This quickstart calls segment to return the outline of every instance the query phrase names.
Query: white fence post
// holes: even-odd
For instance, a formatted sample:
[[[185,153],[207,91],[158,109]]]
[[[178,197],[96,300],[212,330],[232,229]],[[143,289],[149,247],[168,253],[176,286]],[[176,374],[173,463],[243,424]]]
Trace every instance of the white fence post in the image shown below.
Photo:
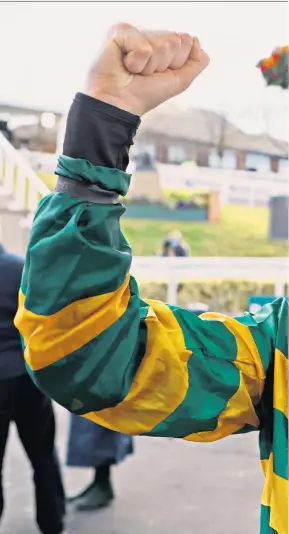
[[[3,179],[4,177],[3,184],[7,195],[8,194],[12,194],[13,190],[14,175],[15,167],[14,163],[13,162],[10,158],[5,158],[5,163],[4,174]]]
[[[34,185],[30,182],[28,182],[29,186],[28,193],[28,208],[29,212],[34,212],[37,210],[38,202],[38,194],[36,189]]]
[[[214,279],[225,280],[249,280],[264,281],[274,280],[274,290],[276,297],[284,296],[286,280],[289,280],[289,258],[285,257],[274,258],[270,257],[255,258],[251,257],[240,258],[220,257],[172,258],[150,257],[133,257],[132,268],[132,274],[139,280],[150,280],[161,283],[167,282],[167,299],[169,303],[173,305],[177,304],[178,296],[178,285],[180,280],[210,280]]]
[[[171,278],[168,282],[167,289],[167,303],[174,306],[177,305],[178,299],[178,285],[179,285],[177,280]]]
[[[285,283],[286,283],[284,279],[276,277],[275,279],[274,288],[274,295],[277,297],[281,297],[285,296]]]
[[[288,195],[288,178],[285,172],[276,174],[269,172],[265,173],[261,171],[253,172],[229,169],[217,169],[175,165],[158,163],[157,167],[160,177],[162,187],[173,189],[183,188],[189,191],[196,187],[207,188],[211,191],[220,191],[220,198],[222,203],[250,205],[258,206],[262,205],[267,206],[272,195]]]
[[[39,195],[44,196],[50,193],[49,189],[32,169],[25,159],[0,132],[0,151],[3,155],[4,161],[4,166],[0,167],[3,177],[3,184],[6,194],[13,194],[16,199],[18,204],[23,208],[37,205],[36,199]],[[28,181],[29,192],[28,199],[26,193],[26,185]],[[17,170],[17,176],[13,175]],[[30,199],[30,206],[28,202],[29,197]]]
[[[4,159],[4,155],[2,150],[0,146],[0,183],[2,182],[3,172]]]
[[[25,209],[26,197],[25,199],[26,193],[26,175],[24,171],[19,167],[18,166],[17,173],[17,186],[16,186],[14,195],[16,200],[15,205],[18,209]]]

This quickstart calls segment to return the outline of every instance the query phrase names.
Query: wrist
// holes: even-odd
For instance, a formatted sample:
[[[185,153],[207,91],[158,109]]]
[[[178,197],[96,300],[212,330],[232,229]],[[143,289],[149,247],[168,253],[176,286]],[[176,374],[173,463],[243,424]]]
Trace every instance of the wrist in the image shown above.
[[[97,100],[101,101],[105,103],[113,106],[130,114],[134,116],[139,117],[143,116],[146,112],[140,105],[133,97],[128,101],[112,94],[101,92],[97,90],[93,89],[86,88],[83,92],[87,95]]]

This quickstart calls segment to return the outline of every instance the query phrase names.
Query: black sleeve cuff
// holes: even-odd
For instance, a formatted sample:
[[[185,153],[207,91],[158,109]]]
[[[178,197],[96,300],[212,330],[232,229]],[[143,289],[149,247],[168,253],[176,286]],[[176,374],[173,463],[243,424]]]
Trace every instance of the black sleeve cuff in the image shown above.
[[[125,171],[129,161],[129,150],[138,127],[141,121],[139,117],[114,106],[95,99],[87,95],[81,93],[77,93],[70,109],[68,116],[63,149],[63,154],[73,158],[79,158],[88,160],[94,165],[115,168]]]

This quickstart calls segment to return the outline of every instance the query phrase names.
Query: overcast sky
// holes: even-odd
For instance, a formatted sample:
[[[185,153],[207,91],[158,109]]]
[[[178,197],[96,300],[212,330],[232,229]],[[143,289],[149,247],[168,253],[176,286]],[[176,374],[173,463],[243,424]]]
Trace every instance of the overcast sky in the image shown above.
[[[118,21],[125,21],[151,29],[166,29],[191,33],[198,36],[203,47],[211,57],[211,66],[186,93],[177,98],[177,102],[183,107],[190,106],[224,110],[243,127],[249,131],[261,131],[264,126],[264,113],[272,133],[287,138],[285,109],[288,101],[288,93],[277,88],[266,88],[260,72],[254,66],[260,58],[270,55],[273,47],[288,44],[288,4],[275,1],[270,3],[198,2],[185,3],[179,2],[119,2],[71,3],[67,2],[47,3],[0,3],[0,102],[15,103],[66,111],[75,90],[81,89],[85,71],[99,48],[108,27]]]

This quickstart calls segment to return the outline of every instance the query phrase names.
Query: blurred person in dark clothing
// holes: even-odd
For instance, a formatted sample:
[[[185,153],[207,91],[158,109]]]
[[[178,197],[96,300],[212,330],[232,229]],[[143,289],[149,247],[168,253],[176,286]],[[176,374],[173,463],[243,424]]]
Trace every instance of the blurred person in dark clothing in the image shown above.
[[[111,470],[112,466],[118,464],[124,460],[126,456],[133,453],[133,444],[132,437],[109,430],[79,416],[71,415],[67,457],[67,465],[71,467],[77,467],[81,468],[86,467],[93,468],[94,474],[92,482],[83,490],[78,494],[68,499],[68,502],[72,502],[76,504],[76,509],[80,511],[93,510],[109,506],[114,498],[114,492],[111,477]]]
[[[168,239],[167,239],[163,242],[162,246],[162,250],[160,254],[160,256],[167,257],[175,257],[175,253],[174,248],[170,240]]]
[[[4,501],[2,485],[2,472],[3,462],[10,424],[13,420],[16,425],[19,437],[34,471],[35,498],[36,504],[36,518],[40,531],[44,534],[64,534],[65,498],[59,466],[54,447],[55,429],[55,421],[51,401],[36,387],[26,371],[19,333],[14,326],[14,318],[18,304],[18,290],[20,286],[24,260],[20,257],[6,252],[0,244],[0,518],[4,508]]]
[[[169,239],[172,244],[174,251],[176,257],[186,257],[190,255],[190,252],[188,244],[185,241],[180,231],[176,230],[170,234]]]
[[[190,254],[190,250],[188,245],[185,241],[180,231],[176,230],[170,234],[164,241],[162,247],[162,256],[166,257],[170,256],[179,257],[188,257]]]

